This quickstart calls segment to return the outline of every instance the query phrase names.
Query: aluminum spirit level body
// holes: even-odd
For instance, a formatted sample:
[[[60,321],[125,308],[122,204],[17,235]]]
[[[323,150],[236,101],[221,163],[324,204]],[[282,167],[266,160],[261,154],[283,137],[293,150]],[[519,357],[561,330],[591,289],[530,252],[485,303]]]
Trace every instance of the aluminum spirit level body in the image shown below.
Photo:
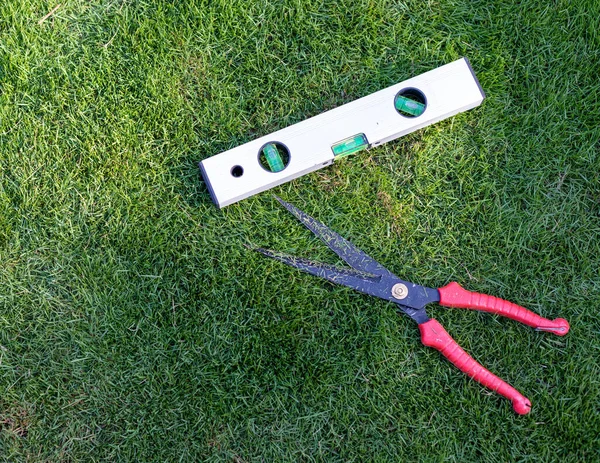
[[[331,164],[335,159],[366,148],[377,146],[481,104],[485,95],[467,59],[463,58],[311,118],[203,160],[200,164],[202,174],[214,202],[221,208]]]

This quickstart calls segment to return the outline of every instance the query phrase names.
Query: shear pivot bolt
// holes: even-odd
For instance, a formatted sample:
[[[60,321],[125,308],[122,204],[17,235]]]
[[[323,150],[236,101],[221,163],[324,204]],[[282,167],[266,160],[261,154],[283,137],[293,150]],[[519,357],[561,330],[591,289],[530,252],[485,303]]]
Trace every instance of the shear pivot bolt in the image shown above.
[[[392,288],[392,296],[397,299],[401,300],[406,298],[408,295],[408,289],[406,285],[401,283],[396,283]]]

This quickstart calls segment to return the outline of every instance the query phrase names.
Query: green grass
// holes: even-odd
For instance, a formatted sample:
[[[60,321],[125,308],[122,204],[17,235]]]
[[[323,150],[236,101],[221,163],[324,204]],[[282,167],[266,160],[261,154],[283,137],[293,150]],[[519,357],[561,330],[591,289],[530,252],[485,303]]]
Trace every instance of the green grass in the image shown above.
[[[600,79],[600,5],[595,1],[566,2],[410,1],[133,1],[67,0],[46,22],[37,23],[58,1],[6,0],[0,2],[0,455],[3,461],[236,461],[600,461]],[[220,211],[212,204],[196,165],[204,158],[461,57],[468,56],[488,97],[482,106],[272,190],[347,237],[402,277],[435,287],[456,279],[467,288],[510,299],[548,318],[566,317],[573,328],[564,339],[492,315],[433,307],[429,310],[476,359],[527,395],[534,404],[530,416],[515,416],[508,402],[465,377],[435,351],[421,345],[417,327],[390,304],[330,284],[264,258],[244,247],[248,242],[336,263],[336,259],[265,192]]]

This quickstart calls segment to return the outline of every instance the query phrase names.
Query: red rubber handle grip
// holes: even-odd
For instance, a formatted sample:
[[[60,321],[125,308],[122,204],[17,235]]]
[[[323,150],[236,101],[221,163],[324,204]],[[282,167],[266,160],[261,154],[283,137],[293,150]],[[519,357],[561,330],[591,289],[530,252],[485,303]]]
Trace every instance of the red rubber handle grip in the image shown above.
[[[433,319],[419,325],[422,343],[427,346],[435,348],[439,351],[453,364],[463,372],[484,386],[510,400],[516,413],[523,415],[529,413],[531,406],[531,402],[517,390],[482,366],[460,347],[456,341],[449,335],[439,322],[434,319]]]
[[[482,311],[501,315],[520,322],[541,331],[549,331],[559,336],[563,336],[567,334],[570,328],[567,320],[560,318],[553,320],[546,319],[518,305],[496,297],[469,291],[461,287],[458,283],[453,282],[443,287],[438,289],[440,297],[440,305],[458,308],[474,309]]]

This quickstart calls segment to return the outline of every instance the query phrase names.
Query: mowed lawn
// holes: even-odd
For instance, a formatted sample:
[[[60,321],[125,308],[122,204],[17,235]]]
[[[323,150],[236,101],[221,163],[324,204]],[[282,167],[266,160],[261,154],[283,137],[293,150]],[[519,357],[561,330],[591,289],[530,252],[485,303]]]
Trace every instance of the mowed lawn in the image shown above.
[[[600,4],[596,1],[397,1],[1,0],[0,5],[0,461],[207,461],[248,462],[311,461],[560,462],[600,461]],[[487,96],[481,106],[221,210],[213,205],[197,168],[200,160],[462,57],[468,56]],[[469,289],[509,299],[545,317],[569,319],[571,331],[564,339],[491,314],[433,306],[428,310],[469,353],[532,400],[530,415],[516,416],[509,402],[470,380],[434,350],[421,345],[418,327],[390,304],[329,283],[260,256],[243,245],[260,245],[336,264],[340,261],[275,202],[272,192],[300,207],[355,243],[401,277],[435,288],[456,280]]]

